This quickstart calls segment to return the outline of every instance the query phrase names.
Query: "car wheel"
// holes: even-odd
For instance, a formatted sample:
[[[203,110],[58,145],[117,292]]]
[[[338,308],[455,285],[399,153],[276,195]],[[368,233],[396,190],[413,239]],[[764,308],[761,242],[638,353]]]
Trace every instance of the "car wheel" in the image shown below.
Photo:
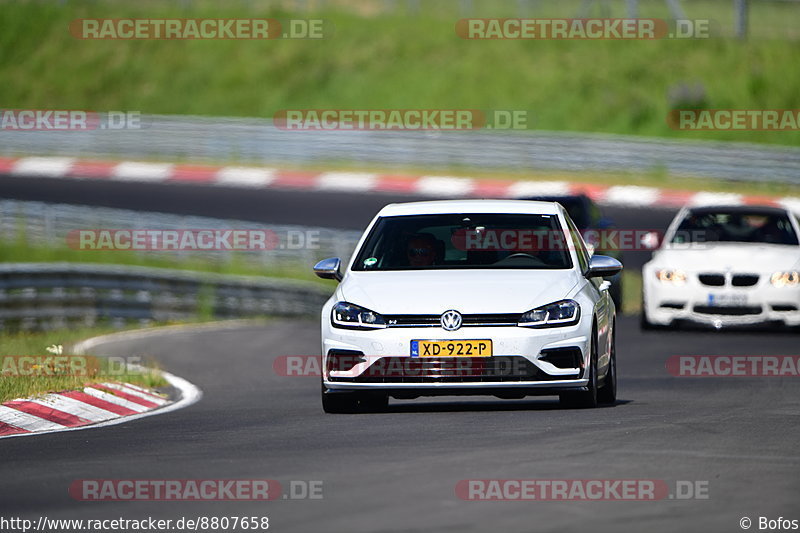
[[[612,285],[610,289],[610,294],[615,304],[616,309],[618,314],[621,314],[623,311],[623,307],[622,290],[621,281],[617,281],[616,283],[612,281]]]
[[[323,409],[325,413],[335,414],[350,413],[356,412],[358,407],[358,397],[352,393],[328,393],[326,388],[322,384],[321,393],[321,397]]]
[[[648,320],[644,299],[643,297],[641,302],[640,319],[640,330],[653,330],[657,329],[656,325],[655,325]]]
[[[586,391],[563,393],[559,395],[560,402],[564,407],[571,408],[592,408],[596,407],[598,403],[597,352],[597,335],[596,330],[593,330],[592,336],[590,360],[588,390]]]
[[[386,410],[388,406],[388,395],[384,394],[365,394],[361,395],[358,395],[358,399],[360,411],[371,413],[382,412]]]
[[[615,324],[612,333],[611,352],[610,354],[609,363],[603,385],[598,391],[597,399],[599,403],[606,404],[613,404],[616,402],[617,392],[617,377],[616,360],[615,339],[616,335]]]

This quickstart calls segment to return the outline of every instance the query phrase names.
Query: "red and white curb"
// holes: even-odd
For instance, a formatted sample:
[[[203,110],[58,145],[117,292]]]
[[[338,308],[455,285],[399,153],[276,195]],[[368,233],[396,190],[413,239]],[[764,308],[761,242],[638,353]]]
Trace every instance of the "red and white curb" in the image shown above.
[[[197,402],[202,396],[200,389],[183,378],[162,371],[162,375],[169,384],[179,392],[179,398],[174,401],[154,392],[131,384],[110,382],[91,384],[82,389],[48,394],[34,398],[11,400],[0,405],[0,439],[109,426],[145,417],[177,410]],[[77,345],[73,352],[78,354],[95,345],[113,338],[117,333],[85,340]],[[126,338],[148,335],[151,330],[124,332]]]
[[[49,394],[31,399],[19,399],[3,403],[0,407],[0,436],[5,436],[80,427],[147,412],[171,403],[167,398],[129,383],[108,383],[93,384],[82,389]]]
[[[356,172],[311,172],[262,167],[214,166],[126,161],[120,162],[88,160],[65,157],[24,157],[20,158],[0,158],[0,173],[16,176],[105,180],[154,183],[188,183],[233,187],[262,188],[369,193],[394,193],[440,197],[516,198],[539,195],[560,195],[585,193],[601,204],[637,207],[681,207],[685,205],[778,205],[800,212],[800,197],[750,196],[733,193],[683,191],[652,187],[625,185],[613,186],[563,181],[500,180],[471,178],[458,176],[385,174]]]

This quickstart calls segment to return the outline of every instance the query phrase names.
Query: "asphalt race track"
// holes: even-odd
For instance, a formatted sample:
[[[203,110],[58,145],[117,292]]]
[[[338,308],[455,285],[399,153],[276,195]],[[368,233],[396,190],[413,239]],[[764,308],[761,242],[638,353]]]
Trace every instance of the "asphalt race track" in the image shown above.
[[[665,373],[665,359],[672,354],[796,354],[797,336],[789,334],[717,334],[712,332],[640,333],[632,317],[619,322],[618,344],[620,400],[616,406],[591,410],[563,410],[550,398],[512,401],[479,398],[393,401],[387,414],[324,415],[320,407],[318,378],[278,376],[271,366],[276,356],[316,354],[319,346],[316,321],[276,321],[263,325],[211,331],[173,333],[101,347],[109,355],[149,354],[158,357],[167,369],[192,381],[204,391],[204,399],[187,409],[107,428],[0,441],[5,465],[0,495],[4,515],[86,518],[268,515],[275,531],[574,531],[577,523],[597,531],[675,531],[680,525],[688,531],[736,531],[741,516],[791,516],[798,511],[800,456],[797,452],[799,399],[797,383],[786,378],[674,378]],[[323,480],[324,499],[254,502],[78,502],[68,497],[67,488],[76,479],[277,479],[285,488],[291,480]],[[460,500],[454,492],[458,480],[475,479],[662,479],[673,485],[676,480],[708,482],[708,499],[646,502],[473,502]]]
[[[143,355],[156,357],[168,371],[190,380],[205,392],[202,401],[186,409],[110,427],[0,441],[4,480],[0,485],[0,515],[33,518],[171,518],[207,516],[268,516],[273,531],[538,531],[741,531],[739,519],[749,516],[756,531],[759,517],[800,519],[797,497],[800,492],[800,391],[798,378],[677,378],[666,372],[665,362],[671,355],[798,355],[798,334],[776,332],[640,331],[637,317],[618,317],[619,402],[614,406],[590,410],[562,410],[553,397],[510,401],[478,397],[392,401],[386,414],[324,415],[319,402],[319,377],[285,377],[273,372],[273,359],[283,355],[318,355],[319,331],[317,320],[272,320],[263,324],[165,332],[155,336],[106,344],[95,350],[106,355]],[[360,229],[383,203],[410,198],[195,187],[2,178],[0,197],[103,205],[285,223]],[[269,502],[80,502],[69,497],[68,488],[75,479],[276,479],[286,490],[292,480],[323,481],[323,499],[281,499]],[[465,479],[649,479],[665,481],[675,497],[678,480],[708,487],[708,499],[665,498],[659,501],[476,502],[459,499],[455,484]],[[620,228],[663,229],[672,215],[669,211],[608,209]],[[641,252],[626,258],[628,268],[639,268],[647,256]]]

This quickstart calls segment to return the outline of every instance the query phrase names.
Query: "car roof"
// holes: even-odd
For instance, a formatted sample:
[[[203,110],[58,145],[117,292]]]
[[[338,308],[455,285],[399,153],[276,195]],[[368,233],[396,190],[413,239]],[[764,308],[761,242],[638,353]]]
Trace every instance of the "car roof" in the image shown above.
[[[377,215],[382,217],[433,214],[491,213],[526,214],[546,214],[555,215],[560,213],[560,205],[550,202],[519,200],[510,200],[470,199],[468,200],[446,200],[413,202],[388,204]]]

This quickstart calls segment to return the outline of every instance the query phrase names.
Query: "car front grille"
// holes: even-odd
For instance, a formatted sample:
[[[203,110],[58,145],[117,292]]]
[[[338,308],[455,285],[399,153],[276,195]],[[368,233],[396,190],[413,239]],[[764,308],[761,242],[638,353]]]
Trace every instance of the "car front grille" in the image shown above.
[[[731,274],[729,282],[731,286],[738,287],[748,287],[755,286],[761,277],[757,274],[742,273],[744,274]],[[728,283],[725,274],[719,273],[702,273],[697,275],[700,283],[707,286],[715,286],[717,287],[724,286]]]
[[[759,280],[759,275],[751,274],[734,274],[730,283],[734,286],[741,287],[746,287],[753,286],[757,284]]]
[[[725,275],[721,274],[703,273],[705,274],[699,274],[698,278],[701,283],[708,286],[725,286]]]
[[[762,308],[759,306],[718,306],[696,305],[693,309],[696,313],[712,315],[738,316],[751,315],[757,315],[762,312]]]
[[[462,315],[462,327],[511,326],[516,326],[522,314],[466,314]],[[391,328],[396,327],[441,327],[441,315],[383,315],[387,322],[387,327]]]
[[[564,376],[552,376],[542,371],[525,358],[520,356],[496,356],[494,357],[440,357],[436,358],[420,357],[387,357],[379,359],[360,375],[353,377],[330,377],[330,381],[357,383],[434,383],[542,381],[566,379],[577,379],[579,374]]]

